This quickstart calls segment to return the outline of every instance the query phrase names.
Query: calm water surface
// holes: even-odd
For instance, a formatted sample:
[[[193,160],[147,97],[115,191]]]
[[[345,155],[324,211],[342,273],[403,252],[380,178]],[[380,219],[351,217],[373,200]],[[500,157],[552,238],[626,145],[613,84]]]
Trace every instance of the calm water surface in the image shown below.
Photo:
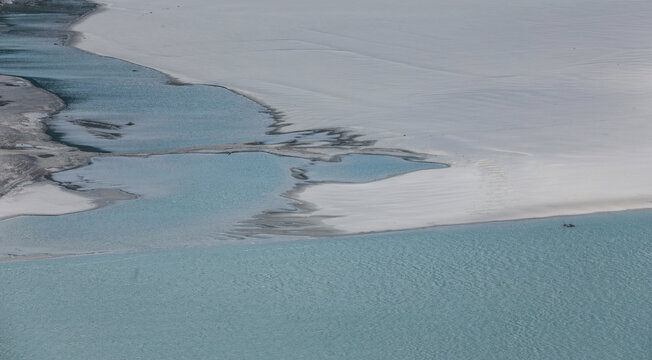
[[[650,350],[652,275],[650,240],[651,211],[573,218],[576,228],[562,228],[560,219],[484,224],[331,239],[130,254],[5,263],[0,268],[0,352],[2,359],[488,359],[649,359]]]

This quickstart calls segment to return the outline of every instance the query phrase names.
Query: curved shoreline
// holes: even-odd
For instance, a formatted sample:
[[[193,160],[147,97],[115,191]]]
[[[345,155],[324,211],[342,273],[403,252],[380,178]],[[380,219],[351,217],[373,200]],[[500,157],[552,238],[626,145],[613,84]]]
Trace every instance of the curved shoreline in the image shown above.
[[[133,198],[132,196],[120,191],[109,190],[80,192],[67,190],[47,179],[53,173],[72,169],[89,164],[96,153],[83,151],[52,140],[46,133],[46,126],[42,121],[62,109],[65,105],[62,100],[50,92],[35,86],[26,79],[10,76],[0,75],[0,98],[3,102],[0,122],[0,220],[23,215],[60,215],[93,209],[112,201]]]
[[[74,149],[52,141],[45,133],[45,126],[41,120],[61,110],[66,105],[57,96],[35,86],[25,79],[0,75],[0,98],[4,100],[0,117],[0,156],[3,160],[1,165],[6,166],[0,174],[0,196],[7,194],[11,189],[21,184],[35,180],[49,173],[48,169],[61,169],[72,168],[87,163],[89,158]]]
[[[429,162],[435,162],[431,156],[399,150],[365,147],[355,141],[355,137],[336,129],[322,129],[314,131],[337,134],[337,139],[327,144],[293,143],[259,144],[255,143],[223,144],[157,151],[108,153],[84,151],[53,140],[47,133],[47,126],[41,121],[65,107],[64,102],[57,96],[34,85],[24,78],[0,75],[0,95],[3,111],[0,115],[0,163],[3,170],[0,174],[0,220],[20,215],[57,215],[89,210],[115,200],[132,199],[132,195],[113,190],[93,191],[72,191],[54,184],[48,177],[52,174],[90,164],[92,158],[101,156],[146,157],[158,155],[187,154],[228,154],[242,152],[263,152],[275,155],[326,161],[333,161],[339,157],[354,154],[389,156]],[[311,205],[297,206],[304,213]],[[318,234],[330,233],[322,228]],[[69,204],[61,207],[56,202]],[[311,228],[317,226],[312,220]]]
[[[26,79],[16,77],[0,75],[0,97],[5,103],[0,114],[0,155],[4,168],[0,175],[0,196],[7,194],[13,189],[27,183],[32,182],[52,173],[77,167],[88,164],[94,153],[84,152],[52,140],[46,133],[46,126],[42,121],[65,107],[64,102],[54,94],[35,86]]]
[[[312,217],[326,220],[329,227],[348,233],[374,232],[440,225],[570,215],[647,208],[651,206],[647,198],[650,194],[645,184],[646,169],[641,168],[640,160],[651,150],[645,147],[639,152],[603,164],[604,159],[611,159],[614,148],[620,154],[631,150],[629,144],[611,144],[612,148],[594,148],[593,143],[600,138],[587,141],[588,147],[579,151],[566,152],[564,148],[554,149],[543,142],[527,144],[541,153],[514,150],[507,144],[503,147],[490,147],[486,144],[473,144],[463,139],[457,143],[470,143],[458,153],[434,156],[435,151],[402,151],[400,147],[374,148],[376,141],[357,134],[365,130],[364,126],[354,129],[335,122],[331,128],[316,127],[315,132],[326,132],[339,137],[323,147],[300,144],[230,144],[155,152],[127,153],[122,156],[146,156],[158,154],[190,152],[205,153],[227,153],[235,151],[262,151],[283,155],[327,159],[335,153],[365,153],[372,151],[394,156],[418,156],[429,161],[453,165],[447,169],[402,175],[366,184],[315,184],[299,188],[287,195],[311,208]],[[302,131],[295,129],[302,124],[289,124],[287,115],[267,105],[248,91],[240,91],[219,85],[211,85],[222,87],[265,106],[275,122],[269,134]],[[87,14],[103,17],[112,11],[110,7],[96,7],[95,11]],[[78,48],[89,44],[78,34],[69,39]],[[174,74],[157,66],[145,66],[168,74],[172,83],[181,83]],[[424,137],[429,134],[438,141],[443,139],[433,131],[422,131]],[[128,61],[138,65],[143,62],[132,60],[139,54],[131,54]],[[410,148],[419,149],[423,144],[414,143]],[[409,142],[414,135],[406,131],[410,135],[402,139]],[[381,137],[378,144],[386,144],[388,140]],[[582,142],[568,141],[573,147]],[[519,133],[519,129],[502,129]],[[436,145],[445,149],[446,142]],[[133,15],[135,10],[130,8],[127,13]],[[529,137],[532,133],[526,131],[522,134]],[[295,114],[288,119],[298,119]]]
[[[652,196],[648,184],[652,175],[647,164],[652,148],[644,135],[650,127],[647,95],[652,91],[648,84],[630,81],[647,73],[648,63],[640,61],[639,45],[649,43],[649,37],[640,31],[642,14],[652,13],[651,6],[641,3],[618,14],[613,24],[634,51],[613,42],[613,29],[584,15],[608,9],[608,2],[599,1],[568,12],[554,4],[527,4],[516,9],[507,2],[494,5],[490,16],[479,7],[436,1],[426,10],[419,2],[375,7],[373,13],[348,11],[342,16],[342,7],[300,6],[283,1],[275,4],[272,13],[264,1],[251,2],[237,9],[195,0],[178,6],[172,2],[111,0],[104,10],[73,27],[85,36],[75,47],[150,67],[187,82],[221,84],[253,99],[263,99],[283,112],[283,132],[330,126],[366,134],[358,139],[379,146],[436,155],[451,168],[402,176],[369,184],[319,184],[295,195],[297,200],[314,204],[315,216],[326,216],[329,225],[347,233],[372,232],[439,225],[584,214],[650,208]],[[450,19],[430,18],[438,10],[451,13]],[[575,30],[592,29],[591,35],[578,40]],[[504,33],[506,22],[520,31]],[[433,36],[452,29],[452,38]],[[392,27],[378,27],[379,22]]]
[[[51,180],[50,174],[89,164],[93,156],[118,156],[145,157],[155,155],[194,153],[230,154],[236,152],[263,152],[276,155],[327,161],[334,161],[340,156],[355,154],[370,154],[388,156],[431,162],[435,159],[428,155],[392,149],[374,148],[374,141],[359,141],[357,135],[349,131],[337,128],[325,128],[308,131],[295,132],[294,140],[271,143],[255,142],[213,145],[157,151],[133,152],[109,152],[93,147],[67,143],[58,139],[46,125],[40,122],[34,126],[32,135],[45,143],[37,146],[47,147],[49,152],[37,153],[33,157],[22,148],[19,155],[12,153],[12,158],[6,157],[4,161],[13,171],[6,171],[2,174],[8,179],[13,172],[18,179],[7,180],[4,187],[6,191],[0,192],[0,197],[11,190],[11,194],[0,199],[0,219],[23,215],[52,215],[91,209],[90,199],[96,204],[118,199],[131,198],[124,194],[110,195],[107,201],[105,192],[99,200],[91,192],[69,191],[65,188],[56,188]],[[266,132],[267,136],[282,134],[281,128],[289,124],[283,122],[283,114],[259,101],[239,92],[228,89],[231,93],[241,96],[262,106],[273,121]],[[65,105],[63,100],[41,88],[38,83],[22,78],[14,81],[25,81],[35,93],[48,94],[52,99],[38,100],[44,102],[51,101],[55,106],[44,113],[43,118],[56,114]],[[63,209],[55,210],[57,203],[47,205],[47,200],[61,199],[64,195],[78,200],[78,206],[71,206],[67,212]],[[84,12],[74,8],[74,14],[84,13],[64,29],[68,29],[88,15],[102,11],[102,6],[91,7],[84,5],[82,9],[91,9]],[[69,29],[62,33],[64,45],[69,46],[77,41],[80,34]],[[34,99],[34,106],[39,106],[34,96],[22,94],[12,94],[17,100],[8,100],[8,104],[17,104],[22,101],[29,103],[28,99]],[[36,203],[30,198],[36,196],[34,189],[41,189],[43,208],[39,209]],[[23,6],[29,7],[28,13],[33,12],[30,2],[15,3],[12,10],[19,9]],[[166,74],[170,85],[191,85],[179,81]],[[0,146],[5,148],[7,156],[9,150],[18,151],[8,142]],[[22,186],[40,181],[40,186],[33,186],[28,190],[22,191]],[[26,207],[15,207],[16,203],[31,204]],[[7,121],[8,126],[16,127],[17,122]],[[19,127],[10,131],[26,132]],[[8,208],[16,209],[9,212]],[[217,85],[210,86],[225,88]]]

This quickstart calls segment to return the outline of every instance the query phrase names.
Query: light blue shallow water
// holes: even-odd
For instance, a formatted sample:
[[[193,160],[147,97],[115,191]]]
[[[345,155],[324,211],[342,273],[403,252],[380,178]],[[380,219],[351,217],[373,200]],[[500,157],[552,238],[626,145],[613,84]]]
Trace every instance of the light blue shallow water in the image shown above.
[[[240,222],[269,209],[289,208],[288,201],[278,195],[291,189],[294,183],[289,168],[307,162],[307,160],[273,156],[261,152],[229,155],[170,155],[145,158],[96,158],[91,166],[56,174],[53,179],[80,185],[87,189],[100,188],[118,188],[139,195],[141,199],[124,201],[93,211],[55,217],[27,216],[0,221],[0,244],[5,251],[21,254],[33,252],[64,253],[77,253],[101,251],[128,251],[216,244]]]
[[[305,176],[311,181],[316,182],[367,182],[413,171],[431,168],[442,168],[444,165],[411,161],[407,161],[400,158],[372,155],[350,155],[341,158],[341,161],[337,162],[316,163],[315,166],[309,166],[303,167]]]
[[[0,344],[1,359],[478,359],[649,359],[651,346],[652,264],[650,243],[652,212],[636,212],[573,218],[576,228],[562,228],[560,219],[487,224],[332,239],[122,255],[99,256],[10,263],[0,265]]]
[[[233,233],[242,223],[266,211],[293,210],[293,202],[280,195],[292,190],[297,181],[291,175],[291,168],[307,168],[312,179],[313,169],[317,179],[328,174],[322,167],[333,170],[332,163],[316,162],[312,164],[306,159],[273,156],[265,153],[237,153],[230,155],[167,155],[144,158],[112,157],[95,158],[92,165],[54,174],[53,179],[63,184],[76,186],[82,190],[97,189],[119,189],[139,196],[137,200],[121,201],[97,210],[55,217],[41,216],[26,216],[0,221],[0,253],[22,254],[37,253],[74,254],[103,251],[139,251],[164,248],[215,245],[234,238]],[[346,166],[329,174],[328,179],[337,181],[366,180],[430,166],[429,164],[414,163],[390,157],[366,156],[369,161],[356,159],[357,167]],[[365,169],[357,174],[356,169]]]
[[[265,135],[273,121],[262,106],[222,88],[210,86],[185,86],[165,85],[170,78],[158,72],[122,61],[90,54],[61,45],[63,37],[68,36],[63,27],[76,18],[75,14],[83,10],[79,1],[61,0],[50,2],[42,11],[29,14],[12,14],[0,15],[0,21],[13,25],[4,29],[0,41],[0,73],[30,78],[38,84],[62,97],[68,106],[49,121],[50,126],[65,141],[110,151],[135,151],[156,150],[270,139],[281,140],[278,136]],[[79,120],[102,122],[118,126],[121,128],[105,129],[81,126]],[[134,126],[126,126],[131,121]]]

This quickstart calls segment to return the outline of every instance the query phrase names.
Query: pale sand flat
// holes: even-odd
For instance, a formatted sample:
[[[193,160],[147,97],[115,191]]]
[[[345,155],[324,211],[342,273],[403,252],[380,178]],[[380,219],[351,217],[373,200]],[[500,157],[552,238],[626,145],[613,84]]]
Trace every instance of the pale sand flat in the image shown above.
[[[432,170],[361,185],[317,185],[294,195],[297,199],[313,203],[318,215],[329,215],[329,224],[344,231],[376,231],[442,224],[524,218],[651,207],[652,155],[652,64],[649,47],[652,42],[652,2],[595,0],[570,3],[566,1],[425,1],[381,2],[368,0],[346,1],[236,1],[108,0],[104,10],[93,14],[73,28],[82,33],[76,46],[95,53],[116,57],[161,70],[186,82],[224,85],[280,110],[289,130],[320,128],[341,128],[365,135],[361,140],[377,140],[376,147],[395,148],[430,154],[452,166],[447,169]]]

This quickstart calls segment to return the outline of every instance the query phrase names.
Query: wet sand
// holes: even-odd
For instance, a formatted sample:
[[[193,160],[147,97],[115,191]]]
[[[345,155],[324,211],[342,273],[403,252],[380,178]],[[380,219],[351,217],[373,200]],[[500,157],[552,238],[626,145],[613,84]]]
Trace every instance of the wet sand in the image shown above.
[[[88,164],[97,153],[87,152],[53,141],[46,133],[47,128],[43,121],[66,105],[59,97],[36,86],[22,78],[0,75],[0,155],[0,220],[21,215],[57,215],[89,210],[113,201],[133,198],[132,195],[116,190],[71,191],[47,179],[48,175]]]
[[[38,180],[51,173],[77,167],[88,164],[94,153],[85,152],[53,141],[46,133],[46,127],[43,120],[61,109],[65,106],[64,102],[55,95],[35,86],[28,81],[20,78],[0,75],[0,105],[3,109],[0,113],[0,196],[4,196],[13,190],[15,191],[25,185]]]

